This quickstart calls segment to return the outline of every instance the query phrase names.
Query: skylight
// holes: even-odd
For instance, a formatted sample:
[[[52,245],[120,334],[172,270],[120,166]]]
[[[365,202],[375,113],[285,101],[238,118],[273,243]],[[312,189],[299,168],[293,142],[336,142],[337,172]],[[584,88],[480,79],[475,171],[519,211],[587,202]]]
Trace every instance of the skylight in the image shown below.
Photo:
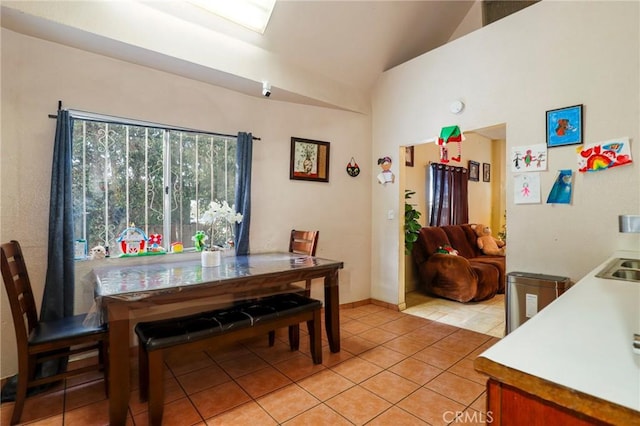
[[[189,2],[211,13],[215,14],[259,33],[263,34],[272,13],[276,0],[189,0]]]

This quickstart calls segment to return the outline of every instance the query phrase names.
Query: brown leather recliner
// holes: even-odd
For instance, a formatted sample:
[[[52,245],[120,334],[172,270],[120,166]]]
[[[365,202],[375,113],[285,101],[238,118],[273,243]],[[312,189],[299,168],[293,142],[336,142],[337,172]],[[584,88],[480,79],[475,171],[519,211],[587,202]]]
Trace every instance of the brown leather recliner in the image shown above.
[[[503,293],[505,286],[505,258],[497,256],[485,256],[476,246],[476,235],[469,224],[438,227],[423,227],[413,248],[412,255],[418,269],[419,285],[425,292],[445,298],[461,302],[478,301],[489,299],[494,297],[496,293]],[[437,253],[437,248],[447,245],[458,251],[458,256],[447,254]]]

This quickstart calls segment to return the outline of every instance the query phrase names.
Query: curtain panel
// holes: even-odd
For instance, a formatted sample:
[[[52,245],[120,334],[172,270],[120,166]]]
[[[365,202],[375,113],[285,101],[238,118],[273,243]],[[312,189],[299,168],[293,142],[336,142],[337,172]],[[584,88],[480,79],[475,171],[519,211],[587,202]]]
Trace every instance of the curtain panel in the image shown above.
[[[252,158],[253,138],[251,133],[239,132],[237,136],[237,150],[236,165],[237,169],[236,176],[236,186],[235,205],[238,212],[243,215],[242,223],[236,224],[235,241],[236,255],[244,255],[249,254],[250,250],[249,243],[249,234],[251,218],[251,184]]]
[[[430,180],[430,189],[433,203],[432,205],[429,226],[437,226],[454,225],[468,223],[468,170],[463,167],[456,167],[438,163],[431,163],[429,168]]]
[[[60,109],[57,119],[53,158],[50,197],[49,226],[48,237],[48,258],[46,278],[40,316],[42,320],[48,321],[73,316],[74,312],[74,261],[73,234],[72,177],[72,120],[68,111]]]

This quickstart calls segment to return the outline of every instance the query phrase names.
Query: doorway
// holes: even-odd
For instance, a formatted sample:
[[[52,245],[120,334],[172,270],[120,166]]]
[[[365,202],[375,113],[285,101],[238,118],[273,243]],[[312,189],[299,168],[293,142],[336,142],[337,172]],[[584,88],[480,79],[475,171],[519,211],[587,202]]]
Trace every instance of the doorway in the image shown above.
[[[469,168],[469,160],[480,166],[478,180],[469,181],[469,223],[482,223],[490,225],[494,234],[506,233],[506,172],[508,164],[506,153],[506,124],[502,124],[464,132],[465,139],[460,145],[448,148],[460,153],[460,161],[448,164]],[[501,337],[504,329],[504,295],[499,295],[487,301],[476,303],[461,303],[428,296],[419,291],[418,277],[411,256],[404,256],[404,279],[400,283],[400,305],[405,307],[404,312],[484,333]],[[404,190],[416,191],[410,202],[421,213],[420,222],[423,227],[429,223],[429,195],[427,179],[429,162],[440,162],[440,147],[432,141],[412,146],[412,162],[402,168],[404,188],[400,191],[404,197]]]

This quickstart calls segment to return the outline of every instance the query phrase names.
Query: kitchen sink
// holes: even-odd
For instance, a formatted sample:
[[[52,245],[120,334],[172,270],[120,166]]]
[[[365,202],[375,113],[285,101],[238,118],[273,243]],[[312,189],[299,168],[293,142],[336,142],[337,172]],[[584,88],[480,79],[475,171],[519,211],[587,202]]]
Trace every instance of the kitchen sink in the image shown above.
[[[620,265],[625,268],[627,268],[640,269],[640,260],[624,260]]]
[[[597,274],[594,276],[601,278],[612,279],[635,282],[640,282],[640,260],[634,259],[617,258],[612,261],[603,269]]]

